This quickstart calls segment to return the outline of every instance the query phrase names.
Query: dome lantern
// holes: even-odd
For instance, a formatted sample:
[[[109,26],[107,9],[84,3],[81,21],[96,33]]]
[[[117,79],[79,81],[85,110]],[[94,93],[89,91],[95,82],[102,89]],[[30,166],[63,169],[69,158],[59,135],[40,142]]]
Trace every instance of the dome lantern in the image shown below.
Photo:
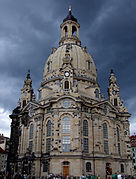
[[[69,8],[69,13],[65,19],[64,18],[63,22],[60,27],[61,29],[61,39],[59,43],[60,46],[64,44],[71,43],[79,45],[81,45],[81,43],[79,39],[79,31],[80,25],[78,23],[76,18],[72,15],[71,10],[71,5]]]

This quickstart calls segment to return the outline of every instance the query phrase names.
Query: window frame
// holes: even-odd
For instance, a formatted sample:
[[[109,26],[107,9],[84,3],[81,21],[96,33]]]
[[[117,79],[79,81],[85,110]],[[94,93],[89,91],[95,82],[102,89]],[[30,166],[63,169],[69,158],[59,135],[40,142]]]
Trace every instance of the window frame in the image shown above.
[[[49,153],[51,149],[51,138],[46,138],[46,153]]]
[[[117,136],[117,140],[119,143],[120,139],[119,127],[116,128]]]
[[[83,122],[83,136],[89,137],[88,136],[88,122],[89,121],[85,120]]]
[[[108,139],[108,128],[107,123],[103,123],[103,137],[104,139]]]
[[[114,98],[114,106],[118,106],[118,102],[117,98]]]
[[[108,145],[108,140],[104,140],[104,152],[107,154],[109,154],[109,145],[108,147],[109,143]]]
[[[71,118],[67,116],[65,116],[62,120],[62,133],[65,134],[70,134],[71,130]]]
[[[71,140],[70,136],[63,136],[62,139],[62,146],[63,152],[70,152],[70,141],[71,143],[70,139]]]
[[[49,162],[48,161],[44,161],[43,164],[43,172],[48,172],[49,168]]]
[[[83,138],[83,152],[85,153],[89,153],[89,143],[88,145],[89,141],[88,138]]]
[[[74,24],[72,27],[72,36],[77,36],[77,28]]]
[[[33,150],[33,140],[30,140],[29,143],[29,152],[32,152]]]
[[[33,139],[34,131],[34,124],[30,124],[29,135],[29,140],[32,140]]]
[[[51,127],[52,129],[51,124],[51,120],[48,120],[46,127],[46,136],[49,137],[51,136]]]
[[[86,162],[86,172],[91,172],[92,171],[91,166],[91,162]]]
[[[64,83],[64,88],[65,90],[69,90],[70,88],[70,84],[69,80],[65,80]]]

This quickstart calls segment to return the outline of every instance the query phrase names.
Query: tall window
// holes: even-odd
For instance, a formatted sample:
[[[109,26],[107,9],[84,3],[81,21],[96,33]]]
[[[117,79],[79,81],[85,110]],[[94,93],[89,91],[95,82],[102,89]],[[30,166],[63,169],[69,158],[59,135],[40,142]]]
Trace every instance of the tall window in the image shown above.
[[[108,138],[108,133],[107,124],[105,122],[103,125],[103,138],[109,139]]]
[[[47,123],[47,136],[51,136],[51,122],[50,119]]]
[[[66,29],[68,29],[66,25],[64,28],[64,36],[67,36],[68,34],[68,30]]]
[[[114,106],[117,106],[117,98],[115,98],[114,101]]]
[[[99,98],[99,90],[97,88],[95,91],[95,97],[98,98]]]
[[[108,142],[108,131],[107,124],[105,122],[103,125],[103,131],[104,145],[104,151],[107,155],[109,153]]]
[[[77,28],[74,26],[72,26],[72,35],[78,36],[77,35]]]
[[[29,135],[29,139],[33,139],[33,135],[34,125],[32,123],[30,126]]]
[[[117,141],[121,141],[120,140],[119,128],[118,127],[116,128],[117,132]]]
[[[92,69],[91,68],[91,63],[92,62],[88,61],[88,70]]]
[[[88,122],[89,121],[85,120],[83,122],[83,137],[84,135],[83,142],[83,152],[88,153]]]
[[[85,120],[83,122],[83,136],[88,136],[88,122],[89,121]]]
[[[51,148],[51,122],[49,119],[46,126],[46,152],[49,153]]]
[[[117,143],[118,147],[118,154],[121,155],[120,140],[120,136],[119,129],[117,126],[116,130],[117,134],[117,141],[118,145]]]
[[[34,126],[35,125],[31,124],[29,130],[29,151],[32,152],[33,148],[33,136]]]
[[[66,116],[66,118],[65,116],[62,120],[62,130],[63,134],[70,134],[70,118]]]
[[[49,153],[51,148],[51,138],[47,138],[46,141],[46,153]]]
[[[29,151],[32,152],[33,150],[33,141],[31,141],[33,140],[29,141]]]
[[[69,81],[65,81],[64,85],[64,89],[69,89]]]
[[[88,162],[86,164],[86,172],[91,172],[91,164],[92,163]]]
[[[83,149],[84,153],[88,153],[88,138],[84,138],[83,141]]]
[[[50,62],[48,62],[47,65],[47,70],[49,73],[50,69]]]
[[[45,161],[43,164],[43,172],[48,172],[49,165],[48,161]]]
[[[70,136],[63,136],[63,142],[62,140],[63,146],[63,152],[70,152]]]
[[[108,145],[108,141],[106,140],[104,140],[104,151],[107,155],[109,152]]]
[[[118,143],[118,152],[120,156],[121,154],[120,143]]]

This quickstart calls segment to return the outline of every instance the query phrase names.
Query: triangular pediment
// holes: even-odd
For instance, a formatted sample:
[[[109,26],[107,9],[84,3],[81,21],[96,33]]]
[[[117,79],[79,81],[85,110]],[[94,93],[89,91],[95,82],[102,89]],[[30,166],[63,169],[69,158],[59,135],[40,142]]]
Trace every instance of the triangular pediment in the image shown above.
[[[34,110],[36,108],[40,106],[38,103],[33,102],[29,102],[23,109],[22,112],[29,111],[30,108]]]
[[[61,69],[59,70],[61,71],[63,71],[72,70],[73,72],[74,68],[71,64],[66,64],[64,65],[63,65]]]
[[[117,113],[119,112],[117,108],[113,106],[109,100],[106,100],[102,101],[92,105],[92,108],[98,107],[102,108],[107,107],[111,110],[110,111]]]

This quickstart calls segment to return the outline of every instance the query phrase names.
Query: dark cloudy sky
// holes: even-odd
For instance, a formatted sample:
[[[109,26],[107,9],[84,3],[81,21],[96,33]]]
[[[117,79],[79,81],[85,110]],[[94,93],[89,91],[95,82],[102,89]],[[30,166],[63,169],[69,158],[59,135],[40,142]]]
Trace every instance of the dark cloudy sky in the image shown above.
[[[0,0],[0,93],[0,133],[3,133],[7,136],[9,136],[10,130],[10,120],[8,116],[17,105],[17,102],[20,97],[20,90],[23,86],[23,83],[28,69],[30,68],[34,91],[37,95],[37,90],[41,83],[44,65],[53,46],[58,47],[58,43],[60,39],[60,25],[68,13],[68,6],[72,5],[72,14],[77,18],[80,25],[80,38],[83,46],[87,46],[88,50],[92,55],[98,71],[98,80],[101,87],[101,92],[107,95],[108,80],[111,68],[113,68],[120,88],[120,95],[132,116],[130,119],[131,127],[131,134],[135,133],[136,123],[136,69],[136,0],[22,0]]]

